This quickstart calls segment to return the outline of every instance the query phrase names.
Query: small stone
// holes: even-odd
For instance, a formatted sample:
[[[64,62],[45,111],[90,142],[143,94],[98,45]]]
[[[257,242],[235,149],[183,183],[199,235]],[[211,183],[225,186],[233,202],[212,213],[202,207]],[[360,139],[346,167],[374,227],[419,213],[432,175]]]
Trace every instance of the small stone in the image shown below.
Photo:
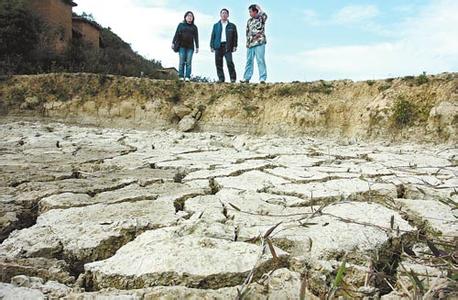
[[[24,275],[20,275],[13,277],[11,280],[11,284],[12,284],[19,287],[30,287],[30,281],[29,277],[28,277]]]
[[[19,299],[26,300],[44,300],[45,298],[44,294],[41,291],[33,289],[22,287],[18,287],[10,284],[0,283],[0,299],[5,300],[15,300]]]
[[[26,97],[24,103],[21,104],[20,108],[24,110],[30,109],[34,109],[35,108],[39,105],[41,101],[40,100],[37,96],[33,96],[31,97]]]
[[[175,105],[177,106],[173,106],[173,111],[177,117],[178,116],[181,120],[182,119],[186,116],[192,113],[192,109],[184,105]]]
[[[178,125],[179,130],[183,132],[187,132],[192,131],[195,127],[197,123],[197,121],[193,116],[189,115],[187,115],[181,119]]]

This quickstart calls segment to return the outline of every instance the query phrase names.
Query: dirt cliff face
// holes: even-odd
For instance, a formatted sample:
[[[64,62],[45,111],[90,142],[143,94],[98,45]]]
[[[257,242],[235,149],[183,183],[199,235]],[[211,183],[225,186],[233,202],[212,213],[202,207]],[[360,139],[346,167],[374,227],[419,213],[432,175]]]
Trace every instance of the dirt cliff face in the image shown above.
[[[90,74],[58,74],[6,77],[0,79],[0,113],[4,115],[24,115],[43,116],[63,121],[114,127],[155,128],[177,127],[180,120],[187,116],[198,118],[196,131],[217,131],[235,133],[276,134],[289,136],[300,135],[309,135],[338,138],[350,141],[359,140],[421,141],[425,142],[456,143],[458,139],[458,73],[445,73],[437,75],[409,77],[372,81],[353,82],[348,80],[336,81],[319,81],[307,83],[282,83],[262,85],[186,83]]]

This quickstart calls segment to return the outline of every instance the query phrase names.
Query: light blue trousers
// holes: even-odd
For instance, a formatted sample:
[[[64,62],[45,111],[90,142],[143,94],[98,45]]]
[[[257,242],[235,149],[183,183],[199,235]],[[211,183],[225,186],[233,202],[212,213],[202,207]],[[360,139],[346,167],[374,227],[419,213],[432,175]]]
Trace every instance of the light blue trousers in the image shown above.
[[[265,60],[265,44],[261,45],[250,48],[247,49],[247,59],[244,76],[244,80],[248,81],[252,79],[254,68],[254,58],[256,57],[259,73],[259,77],[260,81],[266,81],[267,77],[267,72]]]

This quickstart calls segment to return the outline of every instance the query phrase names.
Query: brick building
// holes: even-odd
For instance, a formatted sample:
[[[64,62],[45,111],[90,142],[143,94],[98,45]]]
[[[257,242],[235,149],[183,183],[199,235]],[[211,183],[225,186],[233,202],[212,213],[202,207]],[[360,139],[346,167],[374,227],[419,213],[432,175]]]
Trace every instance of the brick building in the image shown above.
[[[99,43],[101,27],[96,23],[80,17],[73,17],[72,10],[77,5],[74,1],[68,0],[28,0],[29,6],[32,12],[35,14],[48,25],[49,39],[49,43],[54,50],[58,53],[63,53],[73,38],[81,38],[97,48],[99,48]]]
[[[72,8],[77,5],[77,4],[70,0],[29,0],[31,10],[49,26],[50,38],[55,50],[59,53],[63,52],[71,40],[72,38]]]
[[[72,20],[73,32],[74,38],[81,38],[85,41],[92,45],[92,47],[99,49],[100,45],[100,36],[101,28],[98,24],[87,19],[82,17],[74,16]]]

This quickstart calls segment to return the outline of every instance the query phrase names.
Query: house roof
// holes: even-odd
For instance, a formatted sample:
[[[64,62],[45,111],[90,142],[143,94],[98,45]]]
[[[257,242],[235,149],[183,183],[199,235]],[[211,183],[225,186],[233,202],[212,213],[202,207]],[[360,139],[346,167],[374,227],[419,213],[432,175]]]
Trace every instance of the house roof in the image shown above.
[[[92,26],[98,30],[101,31],[102,29],[102,27],[98,24],[95,22],[82,17],[77,16],[73,16],[72,19],[74,21],[78,21],[86,23]]]
[[[69,5],[73,7],[77,6],[78,5],[74,2],[70,0],[62,0],[64,3]]]
[[[166,67],[168,68],[164,68],[161,70],[168,71],[174,71],[178,72],[178,70],[174,67]]]

